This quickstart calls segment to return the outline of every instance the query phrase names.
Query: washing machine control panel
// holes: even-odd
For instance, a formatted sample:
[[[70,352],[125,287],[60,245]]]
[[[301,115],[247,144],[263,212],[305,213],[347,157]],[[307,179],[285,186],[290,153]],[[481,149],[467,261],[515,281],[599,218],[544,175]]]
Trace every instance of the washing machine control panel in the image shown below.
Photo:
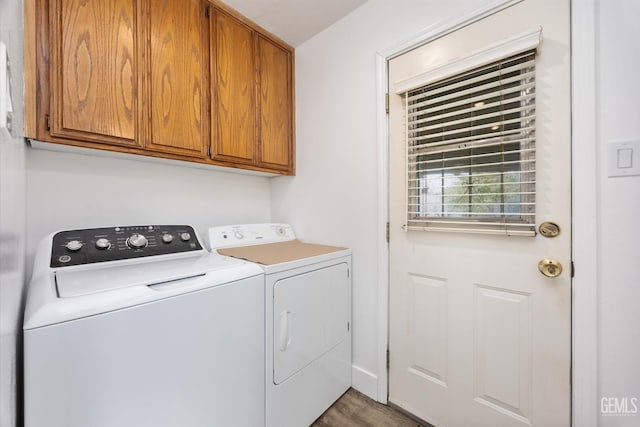
[[[192,227],[187,225],[146,225],[142,226],[125,226],[61,231],[54,235],[52,245],[50,268],[88,264],[102,262],[194,251],[202,251],[202,247]]]

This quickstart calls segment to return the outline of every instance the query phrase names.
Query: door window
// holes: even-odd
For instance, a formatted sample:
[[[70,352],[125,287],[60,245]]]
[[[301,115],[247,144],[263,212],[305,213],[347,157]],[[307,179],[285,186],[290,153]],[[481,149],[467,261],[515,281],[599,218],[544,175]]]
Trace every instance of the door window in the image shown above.
[[[406,111],[408,192],[407,197],[407,224],[409,228],[535,235],[535,49],[408,91],[404,94]]]

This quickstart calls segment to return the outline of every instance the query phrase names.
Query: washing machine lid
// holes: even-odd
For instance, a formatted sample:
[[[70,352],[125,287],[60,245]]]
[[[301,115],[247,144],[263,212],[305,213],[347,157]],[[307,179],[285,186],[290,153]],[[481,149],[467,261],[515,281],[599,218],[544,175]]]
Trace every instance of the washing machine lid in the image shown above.
[[[150,261],[116,261],[99,265],[70,267],[50,271],[33,277],[30,283],[23,325],[24,330],[29,330],[123,309],[217,286],[225,285],[252,277],[260,276],[265,273],[258,265],[240,260],[206,252],[196,257],[187,257],[176,259],[171,257]]]
[[[55,272],[55,278],[57,291],[59,298],[69,298],[92,294],[124,288],[138,286],[151,286],[204,275],[208,272],[212,272],[232,268],[238,265],[220,257],[205,256],[201,255],[195,257],[175,258],[123,265],[99,265],[94,268],[74,270],[60,269]]]

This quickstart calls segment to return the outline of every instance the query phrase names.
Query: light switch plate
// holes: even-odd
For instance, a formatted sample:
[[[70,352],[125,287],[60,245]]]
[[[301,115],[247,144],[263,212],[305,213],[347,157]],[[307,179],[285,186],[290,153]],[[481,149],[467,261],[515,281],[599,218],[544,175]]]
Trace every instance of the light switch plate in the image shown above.
[[[640,175],[640,140],[635,141],[617,142],[607,144],[607,171],[609,177],[618,177]]]

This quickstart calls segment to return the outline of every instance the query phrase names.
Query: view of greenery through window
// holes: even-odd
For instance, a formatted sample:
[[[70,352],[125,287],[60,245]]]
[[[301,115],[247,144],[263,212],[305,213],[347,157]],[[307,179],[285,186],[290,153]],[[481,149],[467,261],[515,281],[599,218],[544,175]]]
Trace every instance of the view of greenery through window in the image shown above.
[[[516,153],[504,154],[495,151],[496,146],[483,149],[485,154],[493,154],[471,163],[472,150],[460,150],[454,152],[456,156],[469,158],[461,160],[442,161],[443,156],[438,154],[419,156],[419,159],[438,160],[439,170],[425,170],[420,172],[421,182],[421,191],[420,204],[423,208],[422,214],[434,217],[447,216],[464,218],[475,214],[493,218],[500,217],[504,214],[514,216],[520,216],[522,174],[518,163],[507,169],[501,165],[502,162],[516,162],[520,160],[519,143],[506,145],[505,149]],[[450,168],[457,166],[470,166],[443,172],[444,167]],[[483,167],[481,162],[491,164]],[[478,166],[471,169],[471,165]]]

